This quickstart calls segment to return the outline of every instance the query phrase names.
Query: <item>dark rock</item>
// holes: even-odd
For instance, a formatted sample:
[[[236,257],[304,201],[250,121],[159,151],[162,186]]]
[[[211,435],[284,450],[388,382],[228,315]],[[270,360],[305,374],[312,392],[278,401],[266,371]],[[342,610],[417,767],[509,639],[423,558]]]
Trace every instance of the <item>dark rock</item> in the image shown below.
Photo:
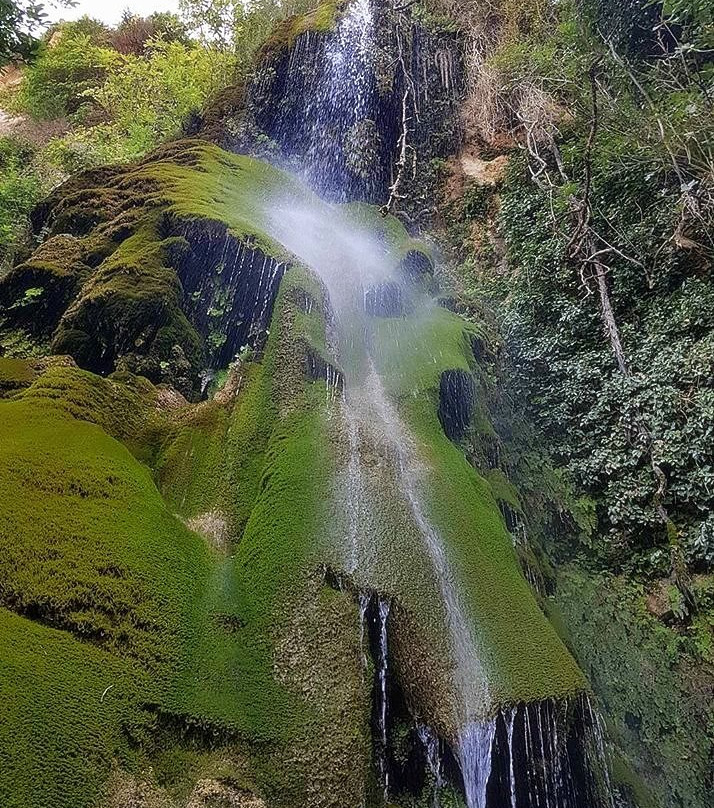
[[[440,382],[440,396],[439,417],[446,435],[453,440],[458,440],[464,436],[471,422],[475,407],[475,385],[473,377],[469,372],[461,370],[449,370],[442,374]]]
[[[399,284],[395,282],[384,282],[368,290],[365,296],[365,310],[367,314],[373,317],[400,317],[404,315],[405,309],[402,290]]]

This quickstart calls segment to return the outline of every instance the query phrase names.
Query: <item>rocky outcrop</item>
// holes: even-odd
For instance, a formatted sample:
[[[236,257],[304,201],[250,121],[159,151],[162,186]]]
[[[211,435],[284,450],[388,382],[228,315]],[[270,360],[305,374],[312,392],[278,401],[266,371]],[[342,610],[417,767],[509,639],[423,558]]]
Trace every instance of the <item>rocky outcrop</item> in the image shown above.
[[[206,169],[221,153],[198,141],[183,141],[160,150],[137,166],[89,171],[70,180],[37,209],[32,218],[37,233],[50,232],[34,253],[0,280],[0,342],[18,341],[19,337],[53,352],[71,355],[81,367],[106,375],[120,368],[173,386],[189,398],[200,393],[198,375],[205,368],[225,368],[244,347],[258,352],[262,349],[285,262],[274,255],[278,248],[266,242],[260,223],[261,211],[258,198],[240,220],[241,239],[231,232],[234,221],[209,188],[201,188]],[[244,180],[243,198],[256,197],[262,179],[223,161],[222,172]]]

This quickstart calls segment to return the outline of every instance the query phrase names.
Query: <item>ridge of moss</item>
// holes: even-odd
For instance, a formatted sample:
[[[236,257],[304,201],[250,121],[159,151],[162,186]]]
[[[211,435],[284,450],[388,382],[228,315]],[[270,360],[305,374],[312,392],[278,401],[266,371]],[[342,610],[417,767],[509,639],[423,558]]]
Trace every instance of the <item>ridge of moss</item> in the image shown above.
[[[37,374],[28,361],[21,359],[5,357],[0,357],[0,398],[8,397],[19,390],[30,386],[35,379]]]
[[[332,459],[324,421],[325,384],[305,377],[303,339],[324,327],[324,305],[319,286],[304,270],[290,270],[281,290],[264,359],[249,366],[245,385],[231,405],[212,403],[157,413],[158,392],[149,383],[125,373],[106,380],[72,366],[50,368],[11,400],[1,401],[0,486],[16,493],[0,515],[0,623],[6,618],[15,628],[0,638],[2,664],[15,666],[3,683],[17,715],[33,716],[31,704],[46,705],[56,694],[48,766],[39,784],[28,778],[43,757],[9,725],[12,768],[0,771],[0,794],[17,793],[17,808],[36,798],[49,808],[77,808],[92,805],[114,759],[130,763],[136,742],[149,743],[156,712],[177,725],[203,728],[216,737],[249,739],[280,758],[310,746],[317,762],[327,730],[322,712],[285,673],[276,678],[275,647],[305,597],[322,597],[309,581],[317,570]],[[183,495],[179,478],[167,471],[194,448],[169,451],[183,425],[209,441],[200,451],[201,485],[216,474],[223,503],[239,490],[233,525],[243,533],[230,558],[216,553],[169,511],[147,470],[115,437],[146,444],[159,441],[159,479],[170,503]],[[48,636],[57,654],[54,673],[21,693],[18,688],[31,674],[44,644],[22,640],[22,658],[17,662],[3,647],[19,633]],[[263,760],[257,768],[266,789],[295,796],[295,788]],[[187,515],[216,502],[216,493],[193,491],[184,504]],[[86,716],[86,708],[103,697],[119,699],[120,711]],[[299,311],[293,292],[299,287],[319,302],[310,314]],[[77,770],[61,750],[85,748],[94,750]],[[352,603],[346,608],[325,607],[338,623],[357,620]],[[90,668],[100,658],[113,680],[100,686]],[[343,744],[361,743],[361,730],[345,727]],[[12,361],[10,369],[30,382],[28,366]],[[32,722],[32,745],[42,723]],[[362,681],[357,668],[351,692]],[[154,450],[144,444],[143,456],[153,456]],[[74,721],[84,722],[84,730],[76,733]],[[309,783],[309,772],[304,771],[299,782]],[[331,678],[329,665],[318,676]],[[124,728],[133,740],[127,750]],[[363,709],[354,721],[366,721]]]
[[[289,17],[278,24],[269,38],[261,47],[257,54],[256,61],[259,65],[274,58],[291,49],[300,35],[310,32],[321,33],[327,33],[334,30],[340,10],[346,5],[347,0],[327,0],[327,2],[322,2],[313,10],[301,15],[296,15]]]
[[[394,398],[419,442],[420,453],[431,470],[424,491],[429,513],[445,543],[466,605],[475,626],[494,699],[500,704],[569,696],[588,688],[584,676],[543,613],[521,571],[511,537],[507,533],[490,484],[470,466],[460,449],[445,436],[438,417],[440,375],[447,370],[473,371],[475,362],[470,342],[471,325],[445,309],[434,307],[412,321],[391,319],[372,322],[372,332],[379,369],[390,395]]]
[[[57,190],[38,210],[35,224],[54,233],[27,261],[0,280],[0,304],[5,303],[0,323],[0,339],[8,351],[26,353],[22,333],[30,344],[51,343],[52,351],[70,353],[83,367],[105,374],[119,367],[148,376],[153,382],[168,381],[189,396],[206,354],[205,341],[211,335],[197,333],[197,327],[187,317],[187,307],[175,265],[187,242],[175,234],[195,221],[209,229],[217,222],[249,247],[284,263],[292,257],[269,235],[271,204],[282,199],[319,204],[316,197],[288,174],[258,159],[229,153],[201,140],[182,140],[160,148],[136,165],[83,173]]]

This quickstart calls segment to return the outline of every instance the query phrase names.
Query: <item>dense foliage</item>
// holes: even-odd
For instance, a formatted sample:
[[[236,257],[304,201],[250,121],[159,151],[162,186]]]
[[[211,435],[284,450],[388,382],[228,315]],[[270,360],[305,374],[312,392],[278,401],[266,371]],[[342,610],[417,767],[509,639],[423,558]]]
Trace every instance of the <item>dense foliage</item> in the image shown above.
[[[487,158],[508,148],[511,166],[497,196],[476,186],[468,190],[461,221],[476,234],[466,263],[476,261],[479,290],[498,302],[509,349],[513,397],[539,427],[555,463],[566,471],[578,490],[594,498],[601,530],[582,539],[606,564],[672,574],[687,596],[686,568],[703,568],[714,563],[713,499],[714,343],[711,333],[714,200],[714,160],[712,156],[712,19],[710,5],[682,0],[660,4],[598,0],[559,4],[465,4],[458,12],[449,1],[433,4],[456,15],[473,30],[473,50],[467,54],[471,97],[464,116],[476,150]],[[505,238],[507,264],[493,251],[499,236]]]
[[[26,217],[37,198],[39,191],[39,184],[35,175],[31,172],[26,171],[24,167],[32,155],[32,150],[3,137],[0,141],[0,253],[12,244],[21,231]]]

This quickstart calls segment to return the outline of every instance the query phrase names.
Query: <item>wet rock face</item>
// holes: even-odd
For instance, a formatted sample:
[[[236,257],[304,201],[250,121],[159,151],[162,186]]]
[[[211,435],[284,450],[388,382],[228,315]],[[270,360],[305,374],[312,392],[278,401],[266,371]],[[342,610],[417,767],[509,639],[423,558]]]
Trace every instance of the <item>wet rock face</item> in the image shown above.
[[[405,305],[402,290],[399,284],[395,282],[384,282],[368,290],[365,295],[365,311],[369,316],[386,318],[395,317],[402,317],[405,313]]]
[[[165,225],[172,235],[178,235],[184,239],[184,248],[176,250],[172,259],[183,288],[182,307],[191,323],[205,339],[209,367],[222,367],[227,366],[244,346],[258,351],[262,349],[285,266],[257,250],[237,240],[222,223],[206,221],[175,221]]]
[[[312,381],[325,381],[329,390],[339,393],[343,390],[344,384],[344,379],[342,373],[332,364],[328,362],[316,351],[306,344],[304,346],[304,370],[306,378]]]
[[[440,396],[439,417],[445,433],[452,440],[458,440],[464,436],[469,426],[474,413],[475,405],[475,385],[473,377],[470,373],[462,370],[451,370],[443,372],[440,382]]]
[[[274,55],[259,73],[250,91],[249,112],[256,128],[277,143],[283,156],[299,167],[307,165],[311,183],[325,196],[339,200],[354,199],[376,202],[384,198],[389,179],[388,168],[392,160],[396,135],[392,128],[396,113],[395,97],[379,97],[376,74],[365,49],[359,49],[359,43],[355,37],[352,58],[339,62],[332,54],[332,38],[341,36],[338,31],[327,33],[308,31],[298,36],[291,50],[283,50]],[[358,61],[363,62],[358,81],[351,73],[358,73],[355,66]],[[336,76],[344,72],[343,79]]]
[[[415,283],[421,283],[432,278],[434,273],[434,268],[432,263],[428,256],[424,253],[416,250],[411,250],[405,255],[400,264],[400,270],[407,279]]]
[[[261,68],[248,90],[241,145],[261,134],[277,145],[280,159],[306,171],[308,180],[323,196],[342,201],[386,202],[394,182],[405,129],[410,158],[409,175],[416,175],[431,159],[451,153],[459,141],[458,102],[463,84],[463,70],[456,36],[425,30],[407,13],[396,13],[391,4],[378,0],[359,0],[338,15],[335,31],[307,30],[297,36],[291,45],[267,51]]]

